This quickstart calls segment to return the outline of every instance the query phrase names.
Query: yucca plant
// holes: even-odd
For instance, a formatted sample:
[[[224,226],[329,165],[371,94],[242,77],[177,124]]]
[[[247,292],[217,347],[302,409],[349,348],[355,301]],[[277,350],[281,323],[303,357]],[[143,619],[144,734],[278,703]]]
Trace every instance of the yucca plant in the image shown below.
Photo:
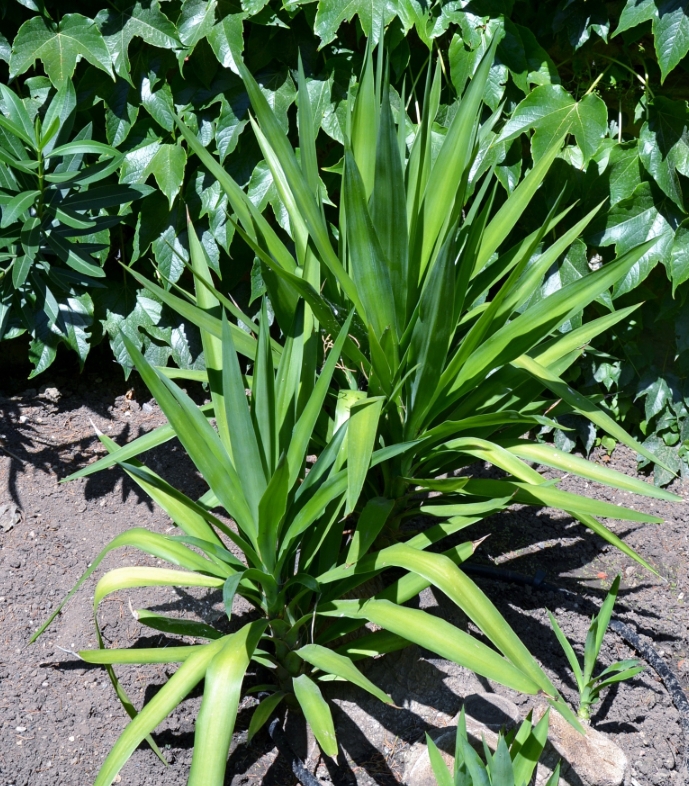
[[[286,331],[298,300],[305,299],[313,315],[312,328],[325,339],[338,334],[345,314],[355,311],[351,332],[343,346],[343,368],[337,373],[338,418],[349,412],[358,425],[356,438],[349,434],[350,470],[346,512],[361,513],[370,500],[382,498],[392,502],[369,528],[380,544],[405,539],[400,523],[419,512],[447,520],[425,535],[434,542],[465,526],[467,517],[516,502],[562,509],[651,570],[650,565],[598,520],[597,516],[657,523],[661,520],[634,510],[560,490],[531,466],[536,463],[621,489],[667,500],[680,499],[664,490],[523,436],[563,414],[576,412],[650,460],[659,461],[595,404],[566,385],[561,376],[581,355],[592,338],[628,318],[634,307],[614,311],[568,332],[558,331],[623,276],[655,242],[651,240],[530,306],[529,297],[601,207],[564,230],[568,210],[555,203],[539,228],[521,239],[515,229],[557,155],[566,134],[549,147],[507,197],[500,197],[495,172],[499,151],[500,111],[489,113],[482,102],[496,45],[494,41],[461,99],[452,108],[454,116],[445,133],[435,122],[441,95],[441,64],[429,80],[416,124],[407,117],[402,96],[393,101],[381,54],[375,71],[370,51],[360,82],[350,96],[336,227],[329,219],[327,196],[320,181],[308,91],[300,66],[298,114],[299,156],[248,69],[239,67],[254,110],[253,128],[288,218],[289,239],[276,229],[180,120],[178,125],[189,145],[228,194],[239,232],[261,262],[265,282],[281,330]],[[360,496],[364,466],[357,463],[360,445],[390,446],[411,440],[414,446],[369,470]],[[506,473],[502,480],[452,476],[458,469],[486,460]],[[156,294],[200,324],[210,315],[159,287]],[[419,492],[443,492],[430,503],[419,504]],[[335,575],[352,574],[344,564]]]
[[[549,716],[547,711],[535,726],[530,715],[522,723],[518,729],[507,734],[499,733],[495,752],[491,751],[483,738],[484,762],[468,740],[465,711],[463,707],[458,719],[453,770],[448,768],[437,746],[430,737],[426,735],[431,766],[438,786],[529,786],[547,740]],[[559,762],[544,786],[558,786],[560,767]]]
[[[116,463],[123,468],[173,520],[183,534],[170,537],[135,527],[118,536],[104,549],[65,600],[79,588],[108,552],[123,546],[135,547],[183,570],[157,567],[122,567],[107,572],[96,584],[94,603],[99,649],[79,652],[84,661],[105,665],[123,704],[133,718],[104,762],[94,784],[108,786],[135,749],[153,730],[204,677],[206,684],[198,717],[189,784],[208,786],[222,783],[245,672],[258,665],[266,669],[263,690],[270,694],[256,707],[248,733],[251,737],[283,704],[301,710],[326,755],[336,757],[338,750],[331,712],[319,686],[330,679],[347,680],[386,702],[392,700],[366,678],[353,662],[415,643],[521,692],[543,693],[567,714],[567,710],[548,678],[482,591],[457,566],[475,550],[471,541],[456,546],[444,555],[424,551],[431,541],[426,534],[378,550],[373,546],[379,522],[393,508],[390,499],[368,499],[352,538],[346,534],[343,519],[349,495],[361,488],[370,469],[415,446],[411,441],[378,448],[361,426],[361,413],[343,413],[328,398],[333,375],[352,325],[348,316],[329,350],[319,346],[312,363],[306,303],[299,301],[282,347],[271,340],[265,300],[258,324],[244,315],[250,335],[228,321],[223,303],[202,283],[209,275],[207,256],[190,224],[191,259],[197,277],[196,308],[214,317],[202,331],[211,403],[198,407],[173,379],[174,372],[153,368],[130,342],[128,348],[137,370],[167,417],[168,424],[120,448],[102,433],[100,438],[111,454],[71,477],[80,477]],[[221,591],[228,618],[237,593],[256,608],[255,619],[231,634],[198,621],[162,615],[143,609],[137,612],[139,623],[169,633],[195,637],[207,643],[148,649],[107,649],[97,625],[98,608],[103,599],[114,591],[147,586],[198,587]],[[191,500],[135,459],[139,453],[176,436],[210,488],[199,500]],[[114,676],[115,664],[181,663],[176,673],[138,714]],[[493,646],[426,612],[402,605],[431,584],[442,591],[466,613]],[[389,568],[397,570],[392,582],[374,595],[352,591],[365,579]],[[380,628],[353,639],[345,634],[365,622]],[[325,440],[315,464],[307,465],[307,450],[320,439]],[[318,435],[325,407],[338,422]],[[472,521],[496,505],[484,502],[474,506]],[[219,506],[236,526],[228,525],[211,511]],[[33,638],[37,638],[61,609],[62,603]]]
[[[591,707],[600,700],[600,692],[614,684],[633,678],[643,671],[643,667],[638,659],[630,659],[614,662],[604,669],[594,678],[593,673],[612,614],[620,584],[619,574],[614,580],[598,614],[593,617],[585,639],[583,669],[573,648],[552,613],[548,613],[554,632],[566,656],[575,677],[579,695],[578,718],[589,723],[591,715]]]

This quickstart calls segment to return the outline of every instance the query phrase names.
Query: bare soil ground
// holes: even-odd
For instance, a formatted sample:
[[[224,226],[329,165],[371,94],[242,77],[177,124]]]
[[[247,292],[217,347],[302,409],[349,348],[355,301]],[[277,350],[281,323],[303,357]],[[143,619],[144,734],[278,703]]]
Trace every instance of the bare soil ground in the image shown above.
[[[120,369],[51,378],[32,390],[7,376],[0,381],[0,786],[89,786],[127,720],[104,671],[76,659],[70,651],[96,646],[91,605],[95,579],[89,581],[37,643],[29,646],[28,639],[99,552],[114,536],[136,525],[167,532],[171,523],[117,468],[69,485],[58,481],[102,453],[92,423],[122,444],[164,422],[161,413],[140,383],[123,381]],[[662,526],[607,523],[656,567],[662,578],[655,577],[560,513],[519,508],[481,523],[469,535],[490,534],[477,559],[529,575],[544,569],[547,581],[573,589],[599,604],[616,573],[624,577],[616,615],[650,638],[689,688],[687,637],[689,592],[687,506],[636,498],[635,506],[665,518]],[[459,710],[463,694],[476,690],[495,690],[528,707],[527,699],[484,682],[416,647],[372,663],[368,674],[395,698],[396,708],[380,708],[357,691],[332,691],[341,709],[335,714],[343,750],[338,767],[325,767],[294,726],[292,740],[322,777],[337,783],[390,785],[401,781],[406,751],[425,731],[447,725]],[[593,726],[608,733],[627,752],[636,784],[679,784],[677,770],[683,747],[677,711],[655,673],[650,670],[609,692],[594,714]],[[586,604],[508,584],[479,580],[570,701],[576,697],[572,677],[548,624],[544,607],[549,606],[572,641],[583,643],[588,623]],[[204,620],[217,620],[223,606],[218,593],[149,590],[110,595],[101,613],[105,637],[112,646],[150,646],[165,639],[140,626],[130,611],[144,605],[159,611],[188,609]],[[155,736],[170,765],[166,767],[143,745],[122,770],[120,783],[132,785],[181,786],[186,783],[193,742],[194,718],[201,698],[198,690],[161,725]],[[266,733],[245,744],[251,698],[240,711],[226,783],[288,786],[296,782]],[[205,488],[174,441],[146,456],[147,464],[187,493],[199,496]],[[172,672],[168,666],[120,668],[122,685],[138,708],[150,698]],[[632,496],[567,477],[561,487],[627,505]],[[420,605],[461,624],[463,617],[440,596],[427,591]],[[107,556],[102,568],[151,563],[151,559],[129,548]],[[632,652],[611,632],[603,648],[602,663],[629,656]],[[619,448],[609,465],[634,475],[635,455]],[[677,480],[672,489],[686,498],[689,484]]]

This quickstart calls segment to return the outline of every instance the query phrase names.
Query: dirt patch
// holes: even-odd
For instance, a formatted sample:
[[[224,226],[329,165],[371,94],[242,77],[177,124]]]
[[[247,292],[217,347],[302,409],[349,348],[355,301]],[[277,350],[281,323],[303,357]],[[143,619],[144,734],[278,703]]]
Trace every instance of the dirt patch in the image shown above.
[[[104,373],[59,380],[15,396],[7,385],[0,400],[0,680],[0,786],[88,786],[127,721],[104,671],[77,660],[69,651],[96,646],[91,605],[95,581],[91,579],[39,642],[27,647],[29,637],[106,543],[133,525],[166,533],[171,522],[117,469],[62,486],[58,480],[102,453],[93,424],[122,443],[163,423],[162,414],[140,385],[124,382],[121,376]],[[689,619],[685,595],[689,598],[687,506],[637,498],[636,506],[666,519],[661,526],[608,522],[609,526],[655,566],[663,578],[654,577],[561,513],[521,508],[492,518],[471,530],[471,537],[491,533],[476,559],[528,575],[544,570],[548,581],[580,592],[581,601],[490,580],[478,579],[569,700],[575,697],[574,683],[546,619],[544,607],[549,606],[572,641],[583,644],[588,623],[586,598],[598,604],[617,572],[624,576],[616,614],[651,639],[688,687],[687,630]],[[527,708],[530,700],[490,684],[415,647],[372,663],[367,673],[394,697],[396,707],[382,707],[354,689],[331,691],[340,707],[335,716],[343,749],[339,769],[327,769],[296,724],[289,729],[292,741],[320,776],[338,783],[391,784],[399,782],[408,749],[426,730],[447,726],[461,706],[461,696],[477,690],[497,690]],[[663,686],[651,670],[609,692],[593,716],[593,726],[609,734],[626,751],[638,784],[679,784],[677,772],[683,746],[677,712]],[[223,610],[218,592],[148,591],[112,594],[102,608],[103,633],[112,646],[148,646],[165,639],[140,626],[129,609],[145,605],[159,611],[184,609],[205,621],[216,621]],[[201,698],[198,690],[161,726],[155,736],[170,765],[166,767],[143,745],[123,769],[120,782],[132,785],[180,786],[186,782],[193,743],[194,718]],[[284,757],[275,754],[268,734],[259,734],[251,746],[245,743],[251,699],[241,709],[226,784],[295,784]],[[206,490],[178,445],[173,441],[145,457],[151,467],[193,497]],[[163,665],[118,669],[125,690],[139,708],[164,683],[172,668]],[[633,496],[568,477],[560,487],[617,503],[629,504]],[[467,621],[441,595],[428,590],[419,605],[462,625]],[[156,562],[134,550],[123,549],[105,559],[103,568]],[[632,655],[631,650],[612,633],[603,646],[602,663]],[[635,458],[631,452],[618,449],[609,466],[634,474]],[[674,490],[686,497],[689,485],[677,480]]]

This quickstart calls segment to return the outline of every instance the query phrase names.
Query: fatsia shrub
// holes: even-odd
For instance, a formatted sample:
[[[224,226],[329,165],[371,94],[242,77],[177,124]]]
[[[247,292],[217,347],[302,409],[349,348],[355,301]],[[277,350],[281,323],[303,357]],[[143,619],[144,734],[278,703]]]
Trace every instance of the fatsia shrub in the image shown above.
[[[380,55],[375,75],[371,53],[355,94],[350,95],[346,125],[348,130],[335,225],[319,178],[310,107],[301,73],[298,115],[299,156],[249,71],[240,69],[255,113],[253,128],[285,210],[289,239],[280,234],[182,122],[178,126],[192,148],[225,190],[236,214],[238,230],[262,263],[265,282],[281,331],[287,330],[296,303],[303,297],[314,316],[314,331],[336,336],[344,315],[355,309],[350,337],[344,342],[336,420],[348,413],[352,421],[347,440],[350,452],[346,511],[363,511],[371,501],[383,498],[391,503],[366,520],[366,540],[398,541],[402,521],[417,511],[446,520],[425,534],[434,543],[467,525],[467,518],[516,502],[560,508],[641,563],[650,567],[596,517],[600,516],[658,523],[653,516],[558,489],[531,466],[535,463],[618,488],[662,499],[678,498],[641,481],[524,437],[529,429],[555,424],[548,416],[577,413],[651,461],[654,455],[630,436],[597,405],[569,387],[561,376],[581,355],[590,340],[630,316],[634,308],[618,310],[564,333],[567,324],[629,271],[655,241],[648,241],[530,306],[529,300],[547,272],[587,227],[599,207],[569,227],[557,199],[537,230],[510,246],[510,236],[561,149],[562,138],[549,145],[507,197],[499,195],[489,139],[501,116],[484,108],[483,99],[497,42],[493,41],[462,98],[451,109],[453,119],[444,135],[435,123],[441,95],[441,65],[427,84],[416,124],[406,116],[404,97],[392,96]],[[391,446],[407,440],[415,444],[366,472],[366,461],[374,445]],[[477,462],[488,462],[504,472],[502,479],[444,476]],[[419,506],[419,490],[443,493]],[[180,300],[158,289],[158,295],[174,306]],[[340,565],[336,576],[347,575],[347,565]],[[192,319],[209,318],[186,309]]]
[[[88,352],[94,309],[90,290],[103,286],[103,251],[108,249],[108,231],[122,222],[121,216],[111,212],[154,190],[148,186],[106,182],[120,167],[123,156],[111,146],[92,139],[91,123],[73,133],[77,98],[71,81],[54,92],[46,77],[35,77],[30,85],[33,99],[28,105],[11,89],[0,83],[0,309],[0,341],[28,332],[31,337],[32,377],[49,367],[61,342],[77,353],[82,364]]]
[[[353,662],[415,643],[521,692],[545,694],[562,712],[568,713],[552,683],[483,592],[456,566],[473,554],[472,542],[459,543],[444,555],[424,550],[432,541],[425,532],[407,541],[378,549],[370,529],[394,503],[378,497],[367,502],[353,537],[348,537],[343,520],[352,486],[351,475],[361,469],[356,443],[361,436],[356,413],[337,418],[327,400],[353,317],[348,317],[328,350],[314,340],[306,303],[298,302],[282,346],[271,340],[265,301],[259,324],[247,320],[252,336],[227,321],[223,305],[207,285],[209,274],[206,255],[190,224],[191,256],[197,281],[196,308],[209,315],[202,332],[211,400],[198,407],[168,374],[151,366],[130,341],[127,346],[143,379],[168,419],[168,424],[122,448],[100,435],[110,454],[73,477],[118,463],[168,514],[184,534],[169,537],[136,527],[118,536],[102,552],[69,595],[76,591],[109,551],[124,546],[135,547],[183,570],[157,567],[122,567],[107,572],[97,583],[93,601],[100,648],[79,653],[88,662],[106,665],[116,690],[132,719],[101,767],[95,786],[109,785],[133,751],[203,678],[204,694],[197,721],[189,784],[222,784],[245,672],[259,665],[267,672],[263,689],[268,694],[254,711],[249,732],[251,737],[284,702],[300,708],[326,756],[337,756],[338,748],[330,708],[320,689],[323,682],[334,678],[350,682],[388,703],[392,700],[367,678]],[[257,612],[234,633],[196,621],[139,610],[138,622],[161,631],[204,639],[204,644],[146,649],[108,649],[97,626],[99,604],[116,590],[148,586],[197,587],[221,591],[228,619],[237,593],[251,603]],[[176,436],[210,488],[200,500],[191,500],[138,461],[135,455]],[[182,663],[167,683],[138,714],[116,679],[114,664]],[[431,585],[442,591],[463,610],[492,645],[424,611],[403,605]],[[414,447],[415,442],[399,442],[385,447],[362,448],[365,472]],[[393,568],[397,574],[377,594],[355,592],[364,580]],[[369,622],[378,628],[352,640],[349,630]],[[252,375],[244,374],[237,350],[252,359]],[[308,447],[322,443],[314,463],[307,464]],[[472,514],[495,508],[491,501],[473,506]],[[236,525],[229,525],[211,511],[219,507]],[[62,606],[34,637],[41,634]],[[333,418],[322,417],[331,408]]]

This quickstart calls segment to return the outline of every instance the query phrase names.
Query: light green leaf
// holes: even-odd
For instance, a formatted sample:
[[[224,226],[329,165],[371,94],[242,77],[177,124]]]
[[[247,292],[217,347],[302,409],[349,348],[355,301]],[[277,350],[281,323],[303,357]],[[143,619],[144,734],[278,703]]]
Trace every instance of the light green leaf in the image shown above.
[[[99,581],[96,587],[93,604],[95,609],[106,596],[118,590],[132,588],[158,586],[197,587],[218,588],[223,586],[224,579],[213,576],[208,576],[187,571],[180,571],[164,568],[138,567],[117,568],[104,575]]]
[[[198,649],[188,658],[163,687],[128,725],[108,755],[97,776],[93,786],[110,786],[121,768],[144,738],[164,719],[203,678],[210,662],[226,643],[226,637]]]
[[[191,51],[201,39],[206,37],[215,23],[215,12],[217,5],[217,0],[185,0],[182,6],[180,17],[177,21],[177,27],[180,40]]]
[[[573,133],[586,162],[594,155],[607,129],[607,110],[603,101],[596,95],[592,93],[577,101],[559,85],[546,85],[536,88],[519,104],[500,135],[501,142],[512,139],[525,131],[534,128],[535,132],[532,141],[532,149],[535,157],[539,158],[552,143],[566,133]]]
[[[672,245],[673,235],[670,224],[659,208],[661,204],[655,197],[650,183],[644,182],[637,187],[632,196],[618,203],[604,216],[605,224],[604,230],[593,233],[591,239],[595,245],[606,246],[615,244],[617,254],[623,254],[647,240],[655,238],[656,242],[649,250],[645,252],[624,277],[614,285],[614,296],[618,297],[632,290],[647,277],[658,261],[665,258]]]
[[[267,625],[267,621],[256,621],[246,625],[236,633],[224,638],[224,647],[215,655],[208,665],[205,677],[204,694],[195,725],[194,747],[189,777],[187,786],[223,786],[227,760],[241,694],[242,682],[256,647]]]
[[[385,524],[394,507],[394,501],[380,497],[375,497],[367,502],[358,518],[357,525],[344,564],[351,565],[356,563],[366,554]]]
[[[356,14],[365,34],[372,45],[378,44],[384,30],[394,17],[396,13],[396,7],[388,0],[319,0],[318,9],[314,24],[316,34],[321,38],[321,47],[333,40],[341,23],[345,21],[351,21]]]
[[[364,399],[354,404],[351,409],[347,437],[348,469],[347,501],[345,515],[354,510],[365,481],[374,447],[378,428],[378,423],[382,409],[383,401],[382,397]]]
[[[653,19],[653,30],[656,55],[661,69],[661,84],[670,72],[674,69],[689,51],[689,16],[687,12],[687,0],[656,0],[657,10]]]
[[[158,2],[144,2],[137,0],[131,6],[103,9],[95,16],[95,21],[100,29],[111,56],[115,72],[124,80],[131,82],[131,69],[128,56],[129,45],[134,37],[139,37],[152,46],[164,49],[174,50],[179,48],[180,42],[174,25],[160,9]]]
[[[95,22],[79,14],[73,13],[64,15],[59,23],[51,23],[43,16],[34,16],[21,26],[14,40],[10,63],[10,79],[27,71],[39,59],[43,62],[47,75],[56,87],[64,85],[73,75],[78,57],[83,57],[96,67],[113,76],[110,52]]]
[[[213,51],[221,65],[232,70],[238,74],[237,61],[242,55],[244,47],[243,28],[244,13],[232,13],[226,15],[212,27],[207,37]]]
[[[308,644],[295,651],[303,660],[320,670],[340,677],[364,689],[386,704],[393,704],[392,699],[362,674],[349,658],[317,644]]]
[[[433,616],[427,612],[398,605],[389,601],[372,599],[366,601],[348,600],[319,605],[317,612],[322,615],[366,619],[407,640],[417,644],[457,663],[477,673],[520,691],[531,694],[537,694],[541,687],[494,650],[441,618]]]
[[[153,174],[158,186],[168,199],[170,210],[176,196],[179,192],[183,182],[186,163],[186,152],[180,144],[166,144],[160,146],[146,168],[145,175]]]
[[[305,717],[325,755],[336,759],[338,752],[338,748],[336,736],[330,709],[317,685],[307,675],[303,674],[293,679],[293,687],[296,698],[304,713]]]
[[[615,36],[624,31],[630,29],[653,19],[657,17],[658,9],[656,0],[628,0],[620,16],[618,26],[614,34]]]

